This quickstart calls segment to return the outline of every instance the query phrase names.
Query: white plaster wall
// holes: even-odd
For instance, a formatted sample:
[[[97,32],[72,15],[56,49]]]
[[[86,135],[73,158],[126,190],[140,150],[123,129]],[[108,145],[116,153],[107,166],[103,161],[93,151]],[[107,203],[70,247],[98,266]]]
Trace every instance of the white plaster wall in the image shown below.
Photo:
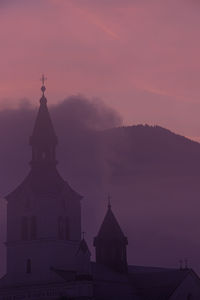
[[[75,255],[73,254],[77,252],[79,243],[75,242],[68,241],[48,240],[42,240],[38,241],[28,242],[16,244],[8,248],[8,280],[12,282],[23,282],[27,280],[30,281],[44,281],[52,277],[52,271],[49,269],[52,267],[60,269],[69,270],[74,270],[76,266]],[[26,274],[26,267],[27,259],[31,259],[31,274]]]
[[[53,267],[63,269],[74,270],[76,265],[75,260],[75,252],[76,254],[80,242],[81,234],[81,214],[80,201],[78,200],[72,201],[72,200],[57,198],[42,198],[36,199],[27,193],[23,199],[18,199],[10,200],[8,204],[7,219],[7,268],[8,280],[13,283],[15,282],[46,280],[52,277],[52,272],[49,268]],[[21,222],[22,216],[36,216],[37,220],[37,239],[35,240],[21,241]],[[68,217],[70,229],[70,240],[60,240],[58,237],[58,220],[59,216]],[[28,259],[31,259],[31,274],[26,274],[26,264]],[[29,202],[27,208],[27,201]]]

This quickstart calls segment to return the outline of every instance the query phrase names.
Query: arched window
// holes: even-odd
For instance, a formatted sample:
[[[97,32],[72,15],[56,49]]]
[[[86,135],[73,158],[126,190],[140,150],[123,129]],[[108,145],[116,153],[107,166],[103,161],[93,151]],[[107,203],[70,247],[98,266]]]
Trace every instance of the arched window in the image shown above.
[[[26,273],[29,274],[31,273],[31,260],[29,259],[27,259],[26,266]]]
[[[28,240],[28,218],[25,216],[23,216],[21,220],[21,239],[24,240]]]
[[[37,227],[36,216],[32,216],[31,218],[30,231],[30,238],[33,240],[37,238]]]
[[[67,216],[65,219],[65,239],[68,240],[70,239],[70,230],[69,223],[69,219]]]
[[[60,239],[64,239],[64,225],[63,218],[60,216],[58,219],[58,238]]]

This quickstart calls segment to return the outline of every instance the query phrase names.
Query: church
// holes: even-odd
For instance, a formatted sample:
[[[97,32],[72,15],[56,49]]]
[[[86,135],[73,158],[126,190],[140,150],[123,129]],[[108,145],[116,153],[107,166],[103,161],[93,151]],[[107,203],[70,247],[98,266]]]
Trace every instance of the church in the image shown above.
[[[43,76],[42,95],[40,101],[40,105],[31,137],[29,142],[32,152],[32,156],[30,164],[30,172],[19,186],[5,197],[7,204],[7,238],[6,242],[7,260],[7,272],[0,280],[0,300],[37,300],[63,299],[125,300],[200,300],[200,280],[197,274],[186,266],[175,269],[129,265],[127,261],[127,253],[128,239],[122,230],[109,202],[104,218],[94,239],[96,257],[95,261],[91,261],[91,254],[81,230],[81,202],[82,196],[71,188],[67,182],[61,177],[57,169],[56,148],[58,142],[50,116],[45,95],[44,77]]]

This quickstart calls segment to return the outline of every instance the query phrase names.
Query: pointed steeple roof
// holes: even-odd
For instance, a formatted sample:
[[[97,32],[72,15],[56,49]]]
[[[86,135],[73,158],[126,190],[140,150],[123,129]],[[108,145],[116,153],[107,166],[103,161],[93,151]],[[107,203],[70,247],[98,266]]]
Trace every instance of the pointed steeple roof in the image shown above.
[[[97,238],[108,240],[106,239],[113,239],[122,240],[126,239],[125,235],[123,233],[117,220],[112,211],[111,206],[109,201],[108,208],[108,209],[102,224],[98,233]]]
[[[40,105],[38,113],[34,127],[32,135],[30,138],[30,143],[32,146],[35,145],[56,145],[57,143],[57,139],[53,126],[49,113],[47,105],[47,100],[44,93],[46,89],[44,85],[44,76],[43,79],[43,85],[41,88],[43,94],[40,100]]]
[[[89,253],[87,254],[91,255],[91,253],[86,242],[84,238],[83,237],[79,245],[79,247],[77,253],[78,255],[81,251],[83,254]]]

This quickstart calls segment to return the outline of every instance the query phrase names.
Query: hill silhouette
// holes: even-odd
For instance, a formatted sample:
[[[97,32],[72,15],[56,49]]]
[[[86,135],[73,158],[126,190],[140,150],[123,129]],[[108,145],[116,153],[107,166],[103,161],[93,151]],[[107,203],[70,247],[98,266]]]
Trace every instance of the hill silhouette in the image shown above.
[[[111,110],[91,108],[84,98],[81,108],[81,116],[74,107],[70,108],[69,102],[51,108],[51,114],[59,142],[57,154],[59,163],[58,168],[61,174],[69,183],[75,189],[85,197],[82,201],[83,218],[83,226],[90,249],[92,250],[92,239],[97,233],[107,209],[107,196],[109,192],[112,197],[111,203],[114,212],[129,242],[128,251],[129,262],[138,265],[170,266],[178,268],[180,259],[187,257],[190,265],[200,272],[199,254],[200,250],[200,212],[200,144],[158,126],[141,125],[124,127],[120,126],[120,118]],[[28,163],[31,156],[28,139],[31,133],[36,112],[32,108],[22,108],[18,110],[8,110],[0,112],[0,139],[1,143],[0,154],[0,191],[2,197],[19,184],[29,171]],[[0,234],[1,241],[5,240],[5,204],[1,201],[1,212],[0,225],[4,230]],[[0,255],[3,256],[5,252],[1,246]],[[0,271],[1,273],[5,265],[1,265]],[[85,100],[86,106],[82,105]]]
[[[200,159],[200,147],[199,143],[190,140],[180,135],[174,134],[173,132],[158,126],[138,125],[136,126],[124,127],[107,130],[104,135],[105,141],[105,145],[107,145],[108,152],[111,151],[115,154],[115,161],[112,156],[108,162],[113,168],[113,176],[124,176],[128,175],[139,176],[144,176],[155,175],[159,176],[190,175],[199,174]]]
[[[65,165],[59,166],[62,172],[68,168],[69,177],[76,187],[86,197],[83,201],[83,223],[91,246],[93,237],[105,214],[107,193],[111,193],[113,208],[129,240],[129,259],[133,264],[179,266],[179,259],[187,257],[191,265],[199,271],[199,256],[200,244],[198,238],[200,234],[199,224],[200,190],[200,144],[158,126],[138,125],[127,127],[121,127],[95,132],[90,132],[87,138],[84,132],[77,139],[73,138],[68,140],[70,146],[65,149]],[[74,153],[75,148],[82,154],[77,157],[78,153]],[[64,153],[60,153],[63,158],[64,160]]]

